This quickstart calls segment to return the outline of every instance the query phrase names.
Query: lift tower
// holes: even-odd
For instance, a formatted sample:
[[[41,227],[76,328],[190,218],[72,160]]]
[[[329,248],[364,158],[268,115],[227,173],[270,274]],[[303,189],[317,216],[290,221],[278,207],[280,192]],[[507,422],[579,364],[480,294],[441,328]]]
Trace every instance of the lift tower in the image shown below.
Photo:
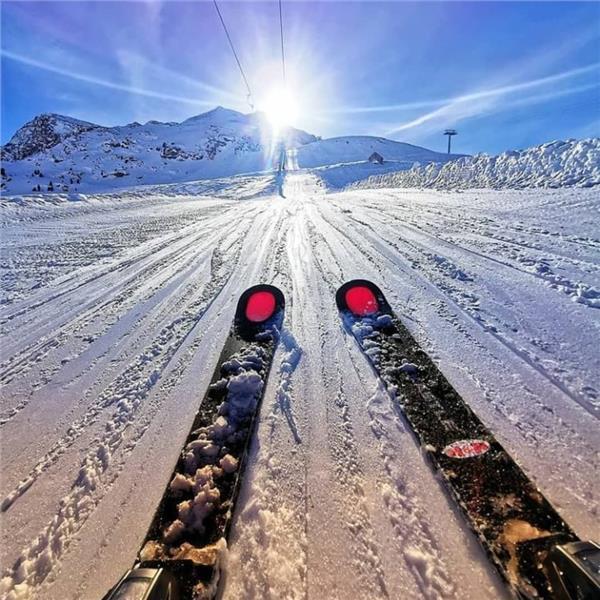
[[[448,136],[448,149],[447,151],[449,155],[451,152],[451,142],[452,136],[453,136],[457,135],[457,131],[453,129],[447,129],[444,131],[444,135]]]

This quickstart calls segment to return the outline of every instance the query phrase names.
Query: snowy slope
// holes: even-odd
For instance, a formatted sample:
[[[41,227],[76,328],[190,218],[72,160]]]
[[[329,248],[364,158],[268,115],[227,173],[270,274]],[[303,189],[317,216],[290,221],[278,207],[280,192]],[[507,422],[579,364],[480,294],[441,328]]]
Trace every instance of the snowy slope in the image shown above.
[[[496,156],[491,156],[484,154],[464,158],[445,164],[432,164],[413,168],[405,172],[381,175],[376,175],[356,185],[361,188],[395,188],[430,187],[442,189],[463,188],[515,188],[538,187],[550,188],[574,186],[581,187],[590,187],[600,184],[600,137],[580,140],[555,141],[520,151],[509,151]]]
[[[276,145],[272,130],[260,113],[245,115],[235,111],[219,107],[213,110],[178,123],[164,123],[151,121],[143,125],[137,123],[109,128],[79,121],[59,115],[41,115],[20,129],[2,149],[4,175],[2,179],[4,193],[27,193],[40,186],[39,192],[47,192],[51,181],[54,192],[84,192],[127,187],[133,185],[189,181],[271,169],[277,156]],[[313,141],[315,137],[300,130],[290,129],[283,133],[288,145],[299,145]]]
[[[345,136],[316,141],[289,151],[289,164],[293,169],[304,168],[312,168],[329,189],[336,190],[373,176],[407,170],[417,165],[427,165],[433,162],[442,163],[460,158],[465,155],[438,153],[422,147],[372,136]],[[373,163],[367,161],[374,151],[384,158],[383,164]]]
[[[3,567],[0,597],[54,600],[100,598],[132,563],[175,463],[217,359],[240,293],[251,284],[264,281],[281,287],[287,298],[286,320],[266,393],[232,532],[224,599],[450,598],[505,598],[505,592],[479,547],[448,500],[399,414],[340,321],[333,296],[339,284],[353,277],[368,277],[381,287],[395,310],[455,387],[582,537],[598,531],[598,456],[600,247],[597,223],[600,202],[594,189],[452,192],[401,190],[358,190],[321,196],[323,188],[313,173],[289,174],[281,195],[236,201],[237,193],[250,198],[264,182],[252,176],[221,181],[218,199],[209,188],[188,188],[189,195],[164,196],[159,189],[88,196],[78,201],[5,202],[0,232],[5,248],[0,272],[5,293],[0,312],[4,332],[1,361],[0,445],[2,453],[0,559]]]
[[[312,170],[326,186],[330,190],[337,191],[357,182],[373,177],[391,173],[408,170],[415,164],[409,161],[386,161],[382,164],[372,163],[366,160],[356,162],[335,164],[314,168]]]
[[[411,167],[416,162],[423,164],[434,162],[445,162],[463,155],[449,155],[436,152],[420,147],[379,137],[365,136],[345,136],[316,141],[298,148],[297,153],[297,167],[302,168],[308,168],[347,163],[366,161],[373,152],[379,153],[385,160],[403,164],[405,168]]]

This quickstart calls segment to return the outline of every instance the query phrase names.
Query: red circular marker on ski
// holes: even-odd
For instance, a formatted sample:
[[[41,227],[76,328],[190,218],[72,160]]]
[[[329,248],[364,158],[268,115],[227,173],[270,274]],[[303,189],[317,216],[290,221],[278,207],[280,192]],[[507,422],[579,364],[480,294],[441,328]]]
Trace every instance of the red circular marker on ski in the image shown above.
[[[358,316],[367,316],[378,312],[379,306],[375,295],[371,289],[365,286],[356,286],[347,290],[345,294],[345,299],[348,309],[354,314]]]
[[[258,291],[251,295],[246,304],[245,313],[247,320],[256,323],[264,322],[274,314],[276,306],[276,301],[275,297],[271,292],[265,291]]]
[[[459,440],[445,447],[442,453],[451,458],[456,458],[460,459],[476,457],[485,453],[490,449],[490,444],[484,440]]]

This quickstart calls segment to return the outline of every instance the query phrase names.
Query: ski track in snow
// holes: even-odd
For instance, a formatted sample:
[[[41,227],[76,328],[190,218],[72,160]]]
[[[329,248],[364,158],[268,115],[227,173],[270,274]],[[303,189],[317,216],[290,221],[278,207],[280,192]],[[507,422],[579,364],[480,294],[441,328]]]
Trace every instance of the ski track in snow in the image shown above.
[[[1,225],[4,244],[3,281],[0,427],[3,469],[0,485],[3,575],[1,598],[99,598],[132,562],[175,461],[220,350],[238,295],[258,281],[279,286],[287,298],[286,320],[265,397],[232,532],[223,598],[344,598],[351,594],[367,598],[503,597],[503,588],[424,460],[402,418],[340,322],[334,300],[335,289],[348,278],[365,277],[380,285],[401,317],[460,392],[581,535],[593,530],[598,518],[597,429],[600,406],[597,306],[600,300],[600,241],[593,227],[600,203],[591,190],[441,192],[406,190],[364,190],[325,194],[322,182],[311,171],[288,173],[281,195],[243,200],[185,195],[160,195],[160,189],[91,197],[79,203],[17,203],[5,206]],[[230,178],[231,190],[256,186],[251,178]]]
[[[467,316],[479,323],[485,330],[493,335],[510,350],[526,362],[554,385],[593,414],[598,414],[598,407],[589,403],[574,393],[559,379],[548,373],[537,357],[527,350],[516,345],[483,318],[479,311],[479,300],[477,296],[464,290],[464,286],[457,286],[450,280],[472,281],[473,277],[460,270],[449,260],[439,255],[433,255],[425,250],[421,245],[404,241],[410,249],[408,252],[404,251],[396,244],[381,236],[383,241],[394,248],[398,255],[405,257],[407,261],[411,261],[410,257],[420,253],[428,259],[427,263],[412,262],[412,266],[415,271],[422,271],[426,274],[428,283],[451,299],[453,304]],[[445,276],[445,281],[434,273],[427,273],[428,263]],[[365,222],[358,222],[374,232],[374,227]]]

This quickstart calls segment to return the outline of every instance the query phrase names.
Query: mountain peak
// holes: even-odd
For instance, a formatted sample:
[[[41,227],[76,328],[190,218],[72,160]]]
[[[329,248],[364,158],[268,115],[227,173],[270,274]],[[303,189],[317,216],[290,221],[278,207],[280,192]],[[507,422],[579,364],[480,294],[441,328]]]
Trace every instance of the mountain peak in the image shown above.
[[[232,109],[228,109],[219,105],[213,109],[195,116],[193,116],[183,121],[182,124],[191,123],[208,119],[214,120],[216,122],[228,121],[232,120],[239,121],[245,119],[246,115],[238,111]]]
[[[136,123],[111,127],[105,127],[52,113],[40,115],[22,127],[1,150],[10,182],[2,180],[5,190],[46,190],[52,181],[53,189],[61,192],[111,188],[135,184],[196,180],[268,169],[277,158],[269,155],[275,143],[273,131],[254,120],[250,115],[218,106],[211,110],[181,123],[150,121],[143,125]],[[314,141],[315,137],[303,131],[291,129],[285,135],[290,145],[297,146]]]
[[[65,138],[100,127],[93,123],[54,113],[43,113],[35,117],[20,128],[2,149],[2,156],[4,160],[19,160],[55,146],[62,142]]]
[[[37,124],[46,124],[55,128],[64,125],[79,129],[89,129],[101,126],[91,122],[78,119],[61,114],[48,112],[49,113],[42,113],[34,118],[23,126],[23,128]]]

